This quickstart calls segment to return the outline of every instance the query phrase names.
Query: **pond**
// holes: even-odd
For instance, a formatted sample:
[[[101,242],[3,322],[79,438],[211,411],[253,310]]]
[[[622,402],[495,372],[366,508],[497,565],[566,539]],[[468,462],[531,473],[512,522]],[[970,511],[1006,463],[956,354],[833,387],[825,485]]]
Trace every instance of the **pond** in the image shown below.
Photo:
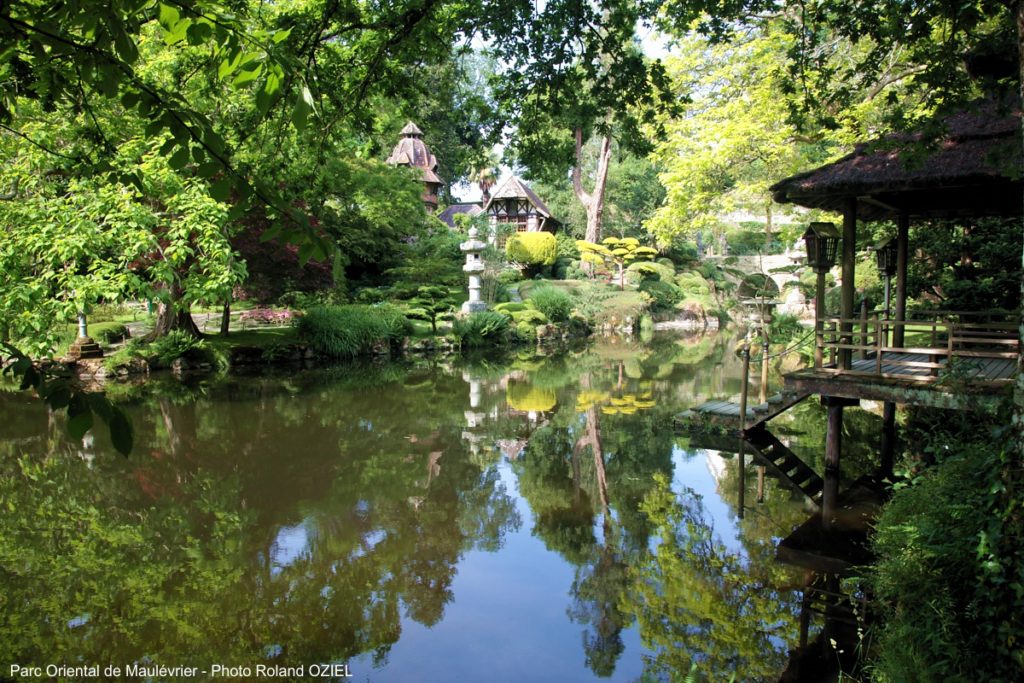
[[[757,467],[745,468],[746,507],[740,513],[738,457],[698,449],[673,432],[672,415],[706,399],[739,393],[740,367],[730,336],[658,336],[648,343],[607,341],[545,357],[528,350],[502,358],[425,360],[267,373],[185,383],[172,380],[109,388],[133,418],[137,445],[128,459],[115,454],[102,431],[76,443],[67,438],[60,415],[48,415],[40,403],[11,389],[0,393],[0,650],[1,678],[13,666],[100,667],[166,680],[316,677],[321,674],[361,681],[665,680],[694,671],[711,680],[775,680],[799,637],[801,574],[774,561],[775,544],[807,517],[803,500],[770,478],[759,489]],[[812,408],[805,421],[819,440],[821,416]],[[74,680],[88,679],[88,670],[53,670]],[[157,666],[195,667],[196,671],[158,671]]]

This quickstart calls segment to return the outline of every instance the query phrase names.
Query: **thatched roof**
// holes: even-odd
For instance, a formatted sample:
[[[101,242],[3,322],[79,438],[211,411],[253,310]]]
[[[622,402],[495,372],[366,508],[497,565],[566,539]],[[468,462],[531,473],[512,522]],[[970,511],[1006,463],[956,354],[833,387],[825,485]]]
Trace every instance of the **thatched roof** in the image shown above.
[[[911,217],[942,218],[1021,215],[1024,204],[1021,177],[1022,165],[1021,112],[1019,107],[1008,108],[986,103],[947,118],[938,139],[930,139],[922,133],[891,136],[880,141],[858,145],[852,153],[816,169],[789,177],[775,184],[771,190],[776,201],[842,213],[850,197],[858,199],[858,217],[863,220],[891,219],[904,212]]]

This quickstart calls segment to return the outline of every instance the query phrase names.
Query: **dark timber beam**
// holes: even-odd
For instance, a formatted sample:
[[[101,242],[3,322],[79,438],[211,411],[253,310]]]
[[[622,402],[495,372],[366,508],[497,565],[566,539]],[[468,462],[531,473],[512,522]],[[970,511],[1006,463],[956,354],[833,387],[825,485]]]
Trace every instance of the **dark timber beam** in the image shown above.
[[[842,280],[840,317],[845,321],[853,320],[854,313],[856,241],[857,199],[849,196],[844,203],[841,273]],[[852,323],[844,321],[841,325],[841,344],[852,344]],[[849,349],[841,349],[839,357],[840,368],[851,369],[852,354]]]
[[[830,396],[822,396],[822,404],[828,408],[827,425],[825,441],[824,474],[824,486],[822,494],[822,519],[823,527],[827,529],[833,525],[836,512],[840,474],[840,463],[842,440],[843,410],[845,406],[855,406],[860,404],[857,400]]]
[[[896,296],[894,317],[896,321],[903,322],[906,318],[907,279],[909,220],[909,216],[905,213],[901,213],[898,218],[897,250]],[[894,347],[904,347],[905,325],[896,325],[893,331],[893,338],[892,342]]]

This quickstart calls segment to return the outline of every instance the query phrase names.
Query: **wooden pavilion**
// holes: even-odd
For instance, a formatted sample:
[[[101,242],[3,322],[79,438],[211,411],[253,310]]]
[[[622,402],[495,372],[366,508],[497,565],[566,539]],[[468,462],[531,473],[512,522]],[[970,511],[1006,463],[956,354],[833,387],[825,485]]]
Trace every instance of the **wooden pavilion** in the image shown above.
[[[989,101],[946,119],[937,141],[920,134],[892,136],[876,143],[859,145],[852,153],[822,167],[781,180],[771,188],[776,201],[836,212],[843,216],[841,235],[841,301],[839,315],[821,315],[816,318],[816,361],[813,368],[785,375],[786,386],[800,393],[821,395],[830,407],[825,466],[838,466],[843,407],[864,399],[885,401],[883,460],[891,458],[896,403],[967,409],[994,402],[1017,375],[1019,311],[1003,315],[979,311],[935,311],[917,316],[907,311],[907,265],[910,252],[909,225],[914,220],[1021,216],[1024,205],[1020,106],[1004,107]],[[858,221],[892,220],[896,225],[896,289],[893,311],[864,317],[855,313],[855,269]],[[942,377],[957,367],[955,387]],[[1019,261],[1020,251],[1007,257]]]

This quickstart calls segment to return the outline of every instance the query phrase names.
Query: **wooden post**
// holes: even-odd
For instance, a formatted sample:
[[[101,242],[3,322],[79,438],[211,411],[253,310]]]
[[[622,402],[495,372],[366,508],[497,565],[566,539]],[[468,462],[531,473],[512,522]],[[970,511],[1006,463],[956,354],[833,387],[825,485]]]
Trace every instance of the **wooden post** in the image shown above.
[[[763,504],[765,499],[765,485],[766,467],[763,465],[759,465],[758,468],[757,491],[757,504]]]
[[[768,394],[769,358],[769,344],[766,337],[762,343],[761,380],[759,390],[759,402],[763,404],[767,402]]]
[[[823,361],[824,328],[825,306],[825,284],[826,272],[820,269],[816,275],[815,318],[815,341],[814,364],[815,369],[821,369]]]
[[[824,473],[824,485],[822,495],[822,524],[824,529],[830,529],[834,523],[839,483],[842,436],[843,409],[846,404],[844,400],[831,397],[822,397],[822,403],[828,408],[825,444]]]
[[[739,440],[739,449],[738,458],[739,472],[738,479],[739,483],[738,500],[738,518],[743,520],[745,512],[745,447],[746,443],[742,436]]]
[[[906,214],[901,213],[898,218],[896,291],[895,312],[894,316],[896,323],[893,333],[892,346],[897,347],[904,347],[907,289],[907,277],[909,218]]]
[[[841,270],[842,276],[841,303],[841,328],[840,341],[844,344],[852,344],[852,321],[854,314],[856,235],[856,223],[857,201],[855,197],[851,197],[846,200],[844,209]],[[850,370],[852,361],[852,354],[850,349],[843,349],[839,355],[841,369]]]
[[[741,389],[740,406],[740,429],[741,433],[745,431],[746,427],[746,411],[749,387],[750,347],[748,343],[744,343],[741,350],[741,356],[743,360],[743,373]]]
[[[896,405],[892,402],[884,402],[882,435],[880,453],[880,469],[883,477],[891,477],[893,473],[893,465],[895,446],[895,427]]]
[[[860,344],[862,348],[860,349],[859,353],[860,359],[866,359],[867,355],[868,324],[867,322],[868,314],[867,297],[862,297],[860,305]]]

